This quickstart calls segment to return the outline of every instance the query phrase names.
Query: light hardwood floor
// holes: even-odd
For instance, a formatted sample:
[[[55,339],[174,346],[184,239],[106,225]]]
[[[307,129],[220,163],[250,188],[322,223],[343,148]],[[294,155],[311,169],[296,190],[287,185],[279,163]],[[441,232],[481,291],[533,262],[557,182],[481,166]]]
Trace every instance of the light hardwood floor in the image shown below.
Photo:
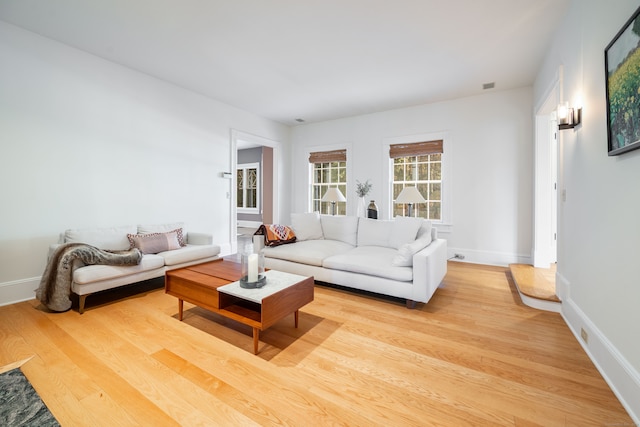
[[[514,283],[521,293],[527,296],[538,299],[555,302],[561,302],[556,293],[555,279],[556,269],[555,263],[549,268],[536,268],[531,265],[525,264],[511,264],[509,267]]]
[[[250,330],[185,303],[185,322],[177,321],[177,300],[158,288],[109,302],[109,296],[89,298],[87,312],[45,313],[36,300],[0,308],[0,366],[35,356],[21,368],[62,426],[269,425],[338,425],[361,426],[439,425],[572,426],[633,425],[629,417],[558,314],[536,310],[522,305],[505,269],[451,262],[445,281],[429,303],[408,311],[402,301],[386,300],[316,285],[315,301],[301,309],[299,329],[293,328],[293,315],[261,334],[260,353],[254,357]]]

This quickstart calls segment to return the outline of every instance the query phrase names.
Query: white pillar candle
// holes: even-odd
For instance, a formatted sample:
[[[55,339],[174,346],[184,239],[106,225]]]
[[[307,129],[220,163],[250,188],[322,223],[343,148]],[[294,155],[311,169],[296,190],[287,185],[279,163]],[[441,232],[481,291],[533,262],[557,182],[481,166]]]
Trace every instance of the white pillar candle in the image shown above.
[[[258,254],[253,253],[248,256],[248,276],[247,281],[252,283],[258,281]]]
[[[263,241],[264,237],[261,235],[255,235],[257,236],[253,236],[253,241],[254,253],[259,253],[262,249]]]

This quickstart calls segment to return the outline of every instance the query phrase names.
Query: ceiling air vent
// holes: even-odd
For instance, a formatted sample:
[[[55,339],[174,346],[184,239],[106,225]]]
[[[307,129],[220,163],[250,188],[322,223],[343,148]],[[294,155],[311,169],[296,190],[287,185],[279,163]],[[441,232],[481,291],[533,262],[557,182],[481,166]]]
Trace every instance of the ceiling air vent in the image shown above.
[[[495,82],[489,82],[491,83],[487,83],[483,84],[483,90],[492,89],[495,87]]]

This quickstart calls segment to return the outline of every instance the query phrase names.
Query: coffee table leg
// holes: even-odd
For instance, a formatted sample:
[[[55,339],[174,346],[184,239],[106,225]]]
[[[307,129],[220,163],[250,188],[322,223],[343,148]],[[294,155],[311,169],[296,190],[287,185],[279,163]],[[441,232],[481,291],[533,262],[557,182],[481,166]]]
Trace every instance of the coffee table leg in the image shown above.
[[[253,339],[254,351],[254,355],[257,355],[258,353],[259,333],[259,329],[254,327],[253,330]]]
[[[183,319],[183,301],[182,299],[178,299],[179,316],[179,320],[182,321]]]
[[[298,328],[299,314],[299,310],[295,310],[294,317],[295,315],[295,328]]]

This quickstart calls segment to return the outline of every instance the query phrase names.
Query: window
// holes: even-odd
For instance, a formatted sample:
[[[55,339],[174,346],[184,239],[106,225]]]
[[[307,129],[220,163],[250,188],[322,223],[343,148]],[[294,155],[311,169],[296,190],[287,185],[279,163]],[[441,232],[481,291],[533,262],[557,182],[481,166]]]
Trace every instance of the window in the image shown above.
[[[392,201],[396,199],[404,187],[415,186],[427,202],[413,204],[413,216],[438,221],[442,221],[442,166],[443,140],[433,141],[391,145],[389,152],[393,170],[392,193]],[[393,216],[408,216],[408,205],[393,202]]]
[[[238,212],[247,213],[259,213],[259,207],[260,185],[259,178],[260,176],[259,163],[251,163],[247,164],[239,164],[237,168],[237,204]]]
[[[311,208],[314,213],[316,211],[322,214],[331,214],[331,202],[321,200],[329,187],[337,187],[346,198],[347,177],[346,150],[336,150],[331,151],[310,153],[309,160],[312,174],[311,183]],[[346,215],[346,202],[336,202],[336,214],[341,215]]]

